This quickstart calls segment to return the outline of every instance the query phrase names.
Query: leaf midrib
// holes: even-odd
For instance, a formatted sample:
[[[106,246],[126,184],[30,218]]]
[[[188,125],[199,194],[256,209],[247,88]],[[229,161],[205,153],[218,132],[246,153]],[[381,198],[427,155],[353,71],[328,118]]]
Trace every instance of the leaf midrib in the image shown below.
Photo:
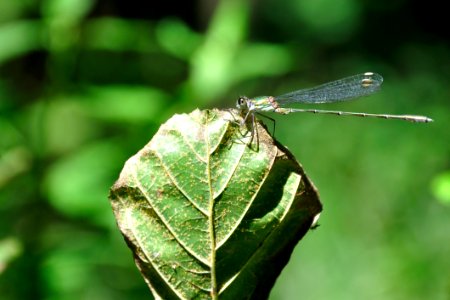
[[[209,194],[208,221],[208,228],[210,239],[210,244],[211,250],[210,259],[211,275],[210,273],[211,285],[211,298],[214,300],[218,299],[217,287],[216,268],[216,244],[214,226],[214,193],[212,185],[211,170],[211,162],[210,145],[209,134],[205,134],[205,139],[207,150],[207,171]]]

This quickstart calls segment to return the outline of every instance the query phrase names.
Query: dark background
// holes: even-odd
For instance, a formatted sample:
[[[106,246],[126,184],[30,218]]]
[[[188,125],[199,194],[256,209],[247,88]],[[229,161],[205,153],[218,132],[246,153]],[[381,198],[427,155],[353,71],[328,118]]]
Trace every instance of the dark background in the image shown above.
[[[275,95],[368,71],[381,73],[385,80],[381,92],[360,101],[325,105],[316,108],[383,113],[427,115],[436,121],[429,124],[415,124],[399,121],[299,114],[273,117],[277,119],[276,138],[291,149],[319,189],[324,207],[319,227],[301,242],[272,292],[270,299],[450,299],[450,142],[449,34],[445,2],[332,0],[190,1],[161,1],[144,3],[137,1],[53,0],[28,1],[0,1],[0,299],[147,299],[151,297],[116,226],[107,198],[109,188],[117,178],[125,160],[146,144],[162,123],[175,113],[188,113],[196,108],[233,107],[238,96]]]

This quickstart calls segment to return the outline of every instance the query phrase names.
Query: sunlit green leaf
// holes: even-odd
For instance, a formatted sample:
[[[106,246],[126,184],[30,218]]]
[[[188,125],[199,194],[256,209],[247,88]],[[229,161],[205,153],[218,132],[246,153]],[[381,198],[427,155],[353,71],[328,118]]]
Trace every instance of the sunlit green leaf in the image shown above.
[[[286,149],[274,142],[260,124],[252,141],[251,134],[239,126],[239,117],[228,111],[196,111],[188,115],[176,115],[163,125],[150,142],[126,163],[119,179],[112,188],[110,197],[117,222],[135,257],[136,263],[155,296],[165,299],[260,299],[267,296],[277,277],[288,260],[294,246],[309,228],[314,217],[322,209],[315,189],[304,174],[300,166]]]
[[[441,202],[443,203],[450,204],[450,172],[447,172],[437,175],[432,182],[432,191],[437,199]]]
[[[232,74],[237,83],[245,79],[286,73],[293,65],[292,54],[284,47],[276,45],[266,44],[252,44],[245,47],[239,52],[234,63],[240,68],[234,68]],[[270,57],[270,60],[265,58]]]
[[[21,242],[16,238],[12,237],[11,237],[0,240],[0,275],[7,268],[8,264],[16,258],[21,254],[23,250],[23,246]]]
[[[169,103],[167,95],[161,91],[157,89],[149,87],[139,86],[112,85],[110,86],[93,86],[85,88],[89,95],[89,100],[83,103],[87,112],[93,116],[110,121],[133,122],[133,123],[142,122],[147,122],[150,120],[157,120],[161,113],[165,105]]]
[[[37,21],[30,21],[17,21],[0,26],[0,42],[1,46],[0,55],[0,64],[3,64],[5,61],[30,52],[42,48],[44,44],[43,39],[44,28],[41,22]]]
[[[190,58],[194,51],[199,45],[201,41],[201,36],[200,36],[188,28],[188,26],[179,20],[171,19],[168,19],[160,21],[155,29],[156,37],[160,45],[169,52],[174,55],[180,58],[185,60]]]
[[[110,216],[105,209],[106,202],[98,201],[106,196],[105,187],[107,187],[113,165],[112,161],[120,160],[122,156],[122,150],[118,145],[117,141],[103,141],[85,147],[72,155],[63,158],[55,162],[48,168],[43,187],[44,192],[52,206],[61,213],[68,216],[77,217],[87,217],[92,221],[103,225],[107,224]]]
[[[41,7],[42,9],[42,13],[50,20],[59,22],[61,24],[70,24],[72,25],[78,22],[87,15],[95,3],[95,1],[89,0],[47,0],[43,2]]]
[[[191,57],[191,65],[190,84],[194,91],[199,101],[204,101],[218,95],[223,92],[228,88],[232,81],[230,74],[237,67],[235,63],[235,57],[244,38],[247,27],[246,19],[247,19],[248,4],[244,1],[232,0],[227,1],[222,1],[216,10],[205,38],[204,42]]]

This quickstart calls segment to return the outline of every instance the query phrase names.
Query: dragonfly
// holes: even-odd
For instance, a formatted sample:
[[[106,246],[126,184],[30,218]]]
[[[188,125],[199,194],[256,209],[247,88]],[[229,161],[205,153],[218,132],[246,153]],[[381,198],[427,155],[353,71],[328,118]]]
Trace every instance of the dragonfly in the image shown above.
[[[351,100],[356,98],[373,94],[379,90],[383,81],[383,77],[377,73],[367,72],[326,83],[312,88],[302,89],[278,96],[262,96],[251,98],[244,96],[239,97],[237,101],[236,106],[243,117],[242,126],[251,118],[252,134],[255,123],[255,114],[261,114],[267,112],[272,112],[280,114],[286,114],[300,112],[323,114],[330,114],[342,116],[349,116],[370,117],[388,119],[396,119],[413,122],[427,123],[434,121],[426,116],[414,115],[404,115],[382,114],[328,110],[293,108],[287,107],[291,104],[298,103],[312,104],[329,103]],[[264,116],[272,120],[271,118]]]

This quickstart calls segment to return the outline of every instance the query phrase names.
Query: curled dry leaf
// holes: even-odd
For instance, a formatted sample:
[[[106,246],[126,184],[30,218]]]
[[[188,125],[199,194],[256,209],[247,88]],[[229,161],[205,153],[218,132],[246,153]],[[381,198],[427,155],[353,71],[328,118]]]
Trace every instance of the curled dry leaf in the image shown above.
[[[118,225],[134,255],[136,263],[155,297],[165,299],[266,299],[282,268],[287,264],[294,247],[309,229],[315,215],[321,211],[321,205],[316,190],[304,173],[301,167],[287,149],[275,142],[260,123],[256,124],[257,138],[242,126],[237,112],[214,110],[195,111],[190,114],[176,115],[166,122],[147,145],[127,161],[117,181],[111,189],[110,199]]]

